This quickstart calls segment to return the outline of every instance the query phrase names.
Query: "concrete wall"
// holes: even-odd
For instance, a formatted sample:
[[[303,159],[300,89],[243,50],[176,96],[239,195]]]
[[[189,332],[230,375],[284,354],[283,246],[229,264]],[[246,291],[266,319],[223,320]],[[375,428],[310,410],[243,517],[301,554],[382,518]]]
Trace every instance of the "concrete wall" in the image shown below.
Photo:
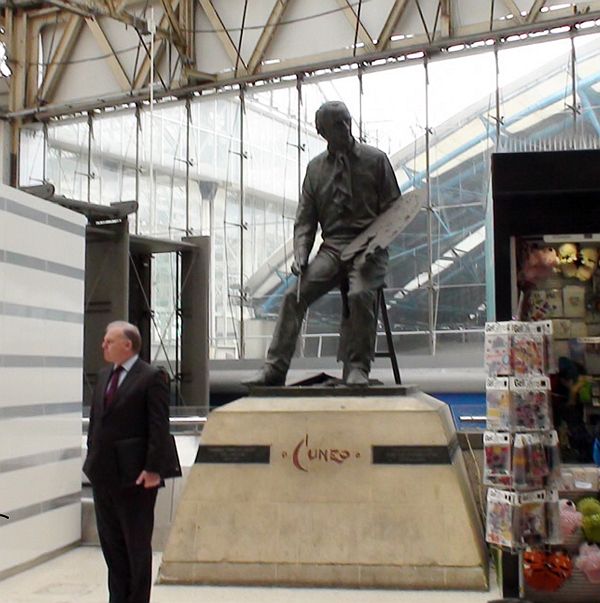
[[[81,531],[81,419],[85,219],[77,214],[0,184],[0,513],[8,515],[8,519],[0,517],[0,576],[79,540]]]

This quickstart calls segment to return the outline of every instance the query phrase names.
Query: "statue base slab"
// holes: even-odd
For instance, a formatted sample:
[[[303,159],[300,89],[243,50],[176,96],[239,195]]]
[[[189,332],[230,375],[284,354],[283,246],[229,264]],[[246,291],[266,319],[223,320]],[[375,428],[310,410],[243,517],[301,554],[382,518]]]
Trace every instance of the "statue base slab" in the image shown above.
[[[410,386],[359,388],[268,388],[253,390],[253,396],[235,401],[212,412],[204,428],[196,460],[187,479],[163,555],[159,578],[162,583],[197,584],[327,586],[344,587],[485,590],[488,586],[487,557],[483,534],[448,406]]]

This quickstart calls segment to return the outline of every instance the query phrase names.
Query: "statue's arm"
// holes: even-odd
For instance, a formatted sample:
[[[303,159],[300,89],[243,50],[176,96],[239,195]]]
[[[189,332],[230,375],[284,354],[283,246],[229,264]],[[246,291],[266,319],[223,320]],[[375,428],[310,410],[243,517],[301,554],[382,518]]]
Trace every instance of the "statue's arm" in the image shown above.
[[[389,209],[392,205],[400,199],[401,194],[393,168],[387,155],[383,154],[381,159],[380,170],[381,172],[379,182],[380,183],[379,198],[380,213],[382,213]]]
[[[318,217],[315,199],[312,193],[308,173],[304,180],[301,196],[298,205],[294,227],[294,259],[297,266],[301,271],[305,268],[308,263],[308,258],[313,246],[318,226]]]

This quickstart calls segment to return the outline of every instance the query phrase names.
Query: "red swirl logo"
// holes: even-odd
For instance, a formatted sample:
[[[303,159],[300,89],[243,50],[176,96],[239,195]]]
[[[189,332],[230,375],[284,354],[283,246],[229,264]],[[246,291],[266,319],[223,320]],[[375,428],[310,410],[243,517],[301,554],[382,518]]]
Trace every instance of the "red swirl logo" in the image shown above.
[[[342,465],[347,460],[353,458],[360,459],[360,451],[353,452],[345,448],[327,447],[315,447],[310,445],[308,433],[295,445],[291,456],[293,465],[296,469],[307,473],[312,465],[313,467],[315,463],[324,464]],[[282,458],[287,458],[288,452],[282,451]]]

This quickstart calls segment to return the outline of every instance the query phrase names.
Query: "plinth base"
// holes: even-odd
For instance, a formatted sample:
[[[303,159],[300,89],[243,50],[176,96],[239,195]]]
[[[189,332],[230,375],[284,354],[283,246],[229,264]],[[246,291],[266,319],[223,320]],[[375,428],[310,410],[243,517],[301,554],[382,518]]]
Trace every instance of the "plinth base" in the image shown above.
[[[483,537],[448,406],[410,387],[338,392],[310,390],[286,395],[286,391],[242,399],[213,411],[204,427],[201,446],[183,492],[163,556],[158,580],[164,583],[215,584],[253,584],[344,587],[487,590],[487,556]]]

